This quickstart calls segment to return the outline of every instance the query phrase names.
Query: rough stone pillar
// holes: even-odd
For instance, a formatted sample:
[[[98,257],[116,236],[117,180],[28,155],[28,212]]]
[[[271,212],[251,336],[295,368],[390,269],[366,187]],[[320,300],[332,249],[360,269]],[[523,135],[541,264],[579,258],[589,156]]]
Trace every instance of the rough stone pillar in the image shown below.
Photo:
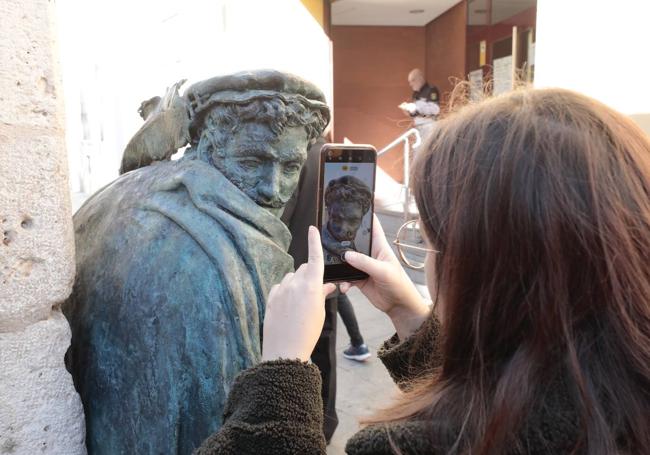
[[[64,139],[63,110],[54,39],[54,3],[46,0],[0,0],[0,161],[0,454],[31,454],[44,453],[74,455],[85,453],[85,431],[82,405],[64,365],[64,354],[70,342],[70,329],[59,308],[60,303],[69,295],[74,276],[74,248]]]

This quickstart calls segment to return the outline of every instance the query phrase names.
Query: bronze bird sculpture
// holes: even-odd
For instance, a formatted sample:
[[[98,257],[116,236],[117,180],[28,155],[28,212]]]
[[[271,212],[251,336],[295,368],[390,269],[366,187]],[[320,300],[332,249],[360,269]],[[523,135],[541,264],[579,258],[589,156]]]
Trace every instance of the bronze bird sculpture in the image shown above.
[[[155,97],[143,102],[138,111],[143,118],[145,122],[128,143],[124,151],[119,173],[122,174],[148,165],[155,161],[167,161],[180,148],[186,145],[190,141],[189,128],[189,118],[187,101],[178,92],[187,79],[183,79],[168,88],[163,98]]]

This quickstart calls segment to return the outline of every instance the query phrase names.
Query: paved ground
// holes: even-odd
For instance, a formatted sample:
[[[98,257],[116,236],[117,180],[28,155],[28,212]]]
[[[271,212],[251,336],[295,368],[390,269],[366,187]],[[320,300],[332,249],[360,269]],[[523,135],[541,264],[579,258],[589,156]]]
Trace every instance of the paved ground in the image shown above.
[[[344,326],[339,316],[337,330],[337,373],[338,377],[337,392],[337,413],[339,417],[339,425],[328,448],[328,455],[345,454],[344,450],[347,439],[359,430],[358,420],[365,415],[371,415],[372,411],[388,404],[396,393],[397,389],[381,362],[376,356],[377,348],[394,333],[394,329],[388,317],[374,308],[357,289],[353,289],[348,294],[353,304],[361,332],[373,355],[367,362],[358,362],[345,359],[341,353],[350,343]]]

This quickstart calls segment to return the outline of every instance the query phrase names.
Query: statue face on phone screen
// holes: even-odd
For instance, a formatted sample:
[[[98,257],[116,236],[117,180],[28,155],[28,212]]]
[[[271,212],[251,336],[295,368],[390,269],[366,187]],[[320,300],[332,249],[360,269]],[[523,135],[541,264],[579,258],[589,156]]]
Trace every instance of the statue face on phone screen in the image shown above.
[[[326,270],[326,279],[331,272],[338,277],[349,276],[360,273],[345,262],[345,251],[356,251],[370,255],[372,224],[373,191],[376,163],[376,153],[371,146],[339,146],[335,144],[326,144],[321,154],[321,195],[319,217]]]

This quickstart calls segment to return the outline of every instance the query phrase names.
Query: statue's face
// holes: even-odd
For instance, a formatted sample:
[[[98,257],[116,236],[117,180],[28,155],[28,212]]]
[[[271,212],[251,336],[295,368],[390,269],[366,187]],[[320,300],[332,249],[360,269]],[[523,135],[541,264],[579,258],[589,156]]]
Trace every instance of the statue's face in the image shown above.
[[[258,204],[277,216],[281,215],[284,207],[296,188],[302,167],[307,155],[308,137],[304,127],[287,127],[282,134],[277,137],[266,124],[244,123],[227,142],[220,154],[223,158],[214,158],[214,164],[229,180]]]
[[[361,224],[364,214],[362,204],[358,202],[350,201],[334,201],[327,207],[328,217],[328,228],[333,237],[339,241],[353,241]]]

